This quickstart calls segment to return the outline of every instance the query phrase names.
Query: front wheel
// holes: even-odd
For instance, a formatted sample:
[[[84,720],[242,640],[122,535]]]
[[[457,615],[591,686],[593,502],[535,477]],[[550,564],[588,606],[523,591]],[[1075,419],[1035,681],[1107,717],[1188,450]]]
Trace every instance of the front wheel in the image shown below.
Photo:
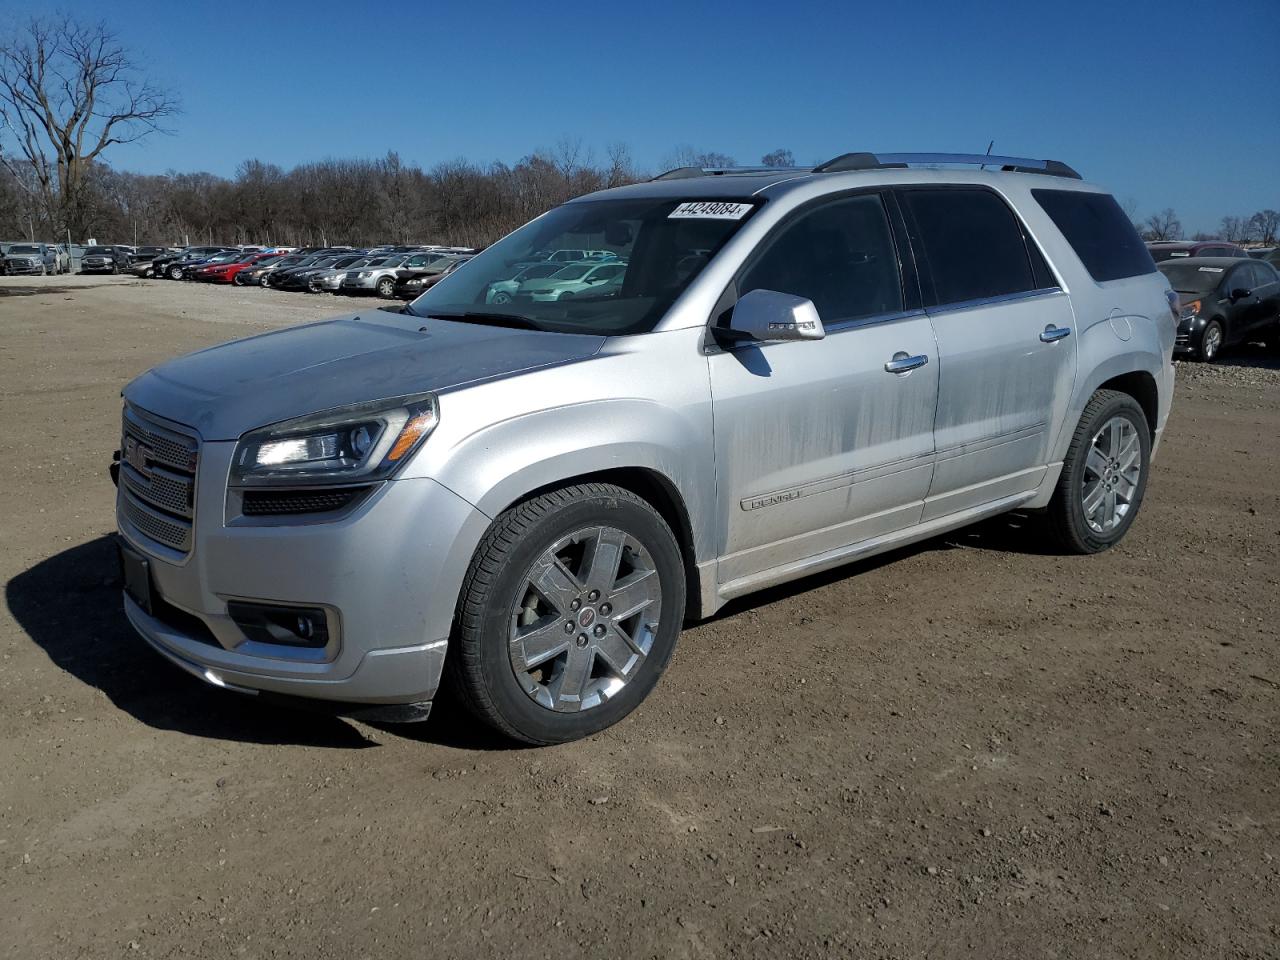
[[[1198,350],[1198,357],[1202,362],[1211,363],[1217,358],[1223,343],[1224,336],[1221,324],[1216,320],[1210,320],[1202,330]]]
[[[380,298],[389,299],[393,297],[394,293],[394,280],[390,278],[381,278],[376,285],[376,293]]]
[[[183,271],[181,267],[175,266],[170,266],[167,271],[167,276],[172,280],[176,281],[182,278]]]
[[[1094,394],[1085,409],[1071,441],[1048,513],[1049,526],[1062,549],[1072,553],[1090,554],[1104,551],[1119,541],[1133,523],[1144,496],[1150,459],[1151,437],[1145,413],[1133,397],[1116,391],[1102,390]]]
[[[685,604],[684,568],[678,543],[664,519],[641,497],[613,485],[588,482],[537,496],[506,511],[495,521],[477,549],[463,585],[448,662],[448,683],[468,710],[480,720],[512,738],[536,745],[566,742],[593,734],[621,720],[646,698],[669,662],[683,620]]]

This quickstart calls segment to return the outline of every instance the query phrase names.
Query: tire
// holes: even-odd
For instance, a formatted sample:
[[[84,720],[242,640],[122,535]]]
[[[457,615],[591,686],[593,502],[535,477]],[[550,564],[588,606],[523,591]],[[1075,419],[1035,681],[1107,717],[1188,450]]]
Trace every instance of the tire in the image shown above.
[[[393,299],[395,282],[392,278],[384,277],[378,281],[375,288],[377,296],[384,299]]]
[[[511,295],[505,291],[499,291],[494,294],[491,302],[495,304],[503,304],[510,303],[513,299]]]
[[[1144,411],[1132,396],[1117,391],[1100,390],[1090,399],[1075,430],[1047,514],[1049,528],[1059,546],[1067,553],[1090,554],[1104,551],[1121,540],[1137,516],[1144,496],[1150,465],[1151,435]],[[1088,500],[1100,500],[1094,513]]]
[[[556,490],[521,503],[499,515],[479,544],[462,586],[446,668],[446,683],[451,693],[478,719],[509,737],[536,746],[583,738],[613,725],[637,707],[657,682],[671,657],[684,618],[685,578],[681,551],[668,525],[646,501],[627,490],[609,484],[587,483]],[[590,563],[597,541],[609,545],[599,555],[625,557],[616,573]],[[625,589],[627,606],[640,612],[621,616],[608,603],[622,598]],[[545,593],[535,592],[533,582],[541,566]],[[528,638],[516,645],[515,636],[523,631]],[[552,567],[554,556],[564,559]]]
[[[1196,352],[1197,357],[1201,362],[1208,363],[1214,362],[1220,354],[1224,339],[1224,333],[1221,323],[1217,320],[1210,320],[1202,330]]]
[[[171,280],[177,281],[182,279],[182,274],[183,272],[181,267],[171,266],[166,269],[166,274],[169,278]]]

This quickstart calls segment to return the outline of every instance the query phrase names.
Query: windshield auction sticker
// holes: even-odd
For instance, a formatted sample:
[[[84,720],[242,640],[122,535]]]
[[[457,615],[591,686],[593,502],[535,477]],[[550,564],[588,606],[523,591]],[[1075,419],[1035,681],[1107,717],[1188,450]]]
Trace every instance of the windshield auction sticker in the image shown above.
[[[721,219],[738,220],[745,216],[752,208],[752,204],[718,201],[681,202],[669,215],[668,219],[687,219],[691,218],[708,219]]]

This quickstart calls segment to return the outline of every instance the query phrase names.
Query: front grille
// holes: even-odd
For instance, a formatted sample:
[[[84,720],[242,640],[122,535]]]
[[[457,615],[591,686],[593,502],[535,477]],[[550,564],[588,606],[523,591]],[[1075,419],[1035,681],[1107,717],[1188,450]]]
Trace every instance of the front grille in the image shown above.
[[[191,551],[194,513],[198,442],[195,438],[152,422],[126,406],[122,420],[122,453],[120,471],[122,512],[133,526],[150,539],[184,553]]]
[[[248,491],[243,495],[242,513],[246,516],[290,515],[333,512],[348,506],[364,493],[366,488],[344,488],[331,490],[291,491]]]
[[[1190,335],[1187,333],[1182,333],[1180,332],[1176,334],[1175,344],[1179,347],[1185,347],[1189,346],[1190,340]]]

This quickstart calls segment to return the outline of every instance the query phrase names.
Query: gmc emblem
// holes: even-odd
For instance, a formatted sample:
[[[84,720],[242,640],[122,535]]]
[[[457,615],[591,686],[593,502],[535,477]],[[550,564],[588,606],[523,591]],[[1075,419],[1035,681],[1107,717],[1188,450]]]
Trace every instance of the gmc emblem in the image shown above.
[[[132,437],[125,437],[122,454],[124,461],[137,472],[145,476],[149,476],[149,449]]]

